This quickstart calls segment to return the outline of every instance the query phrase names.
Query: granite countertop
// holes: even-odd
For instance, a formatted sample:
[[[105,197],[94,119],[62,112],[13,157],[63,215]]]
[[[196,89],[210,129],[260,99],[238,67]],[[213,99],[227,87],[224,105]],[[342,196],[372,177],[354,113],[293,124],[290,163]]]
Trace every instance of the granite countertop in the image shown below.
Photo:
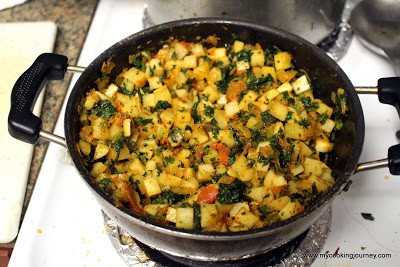
[[[0,22],[46,21],[52,21],[56,23],[57,27],[57,36],[53,52],[67,56],[71,65],[76,64],[88,31],[94,13],[98,4],[98,0],[87,0],[83,1],[75,0],[66,0],[62,1],[56,0],[29,0],[24,4],[0,11]],[[47,86],[42,109],[41,116],[43,123],[43,128],[45,131],[52,132],[59,115],[72,75],[68,73],[63,81],[50,82]],[[22,221],[27,206],[48,146],[47,141],[39,141],[34,149],[31,167],[29,175],[24,205],[21,220]]]

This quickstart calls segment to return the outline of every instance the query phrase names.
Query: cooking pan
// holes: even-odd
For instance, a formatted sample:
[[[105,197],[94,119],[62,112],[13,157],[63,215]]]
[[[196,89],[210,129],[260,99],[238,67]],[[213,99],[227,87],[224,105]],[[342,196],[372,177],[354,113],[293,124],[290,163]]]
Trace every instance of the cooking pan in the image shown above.
[[[11,95],[11,108],[8,120],[9,132],[13,137],[32,144],[37,143],[39,138],[47,139],[67,147],[75,166],[104,211],[119,225],[144,244],[170,255],[200,261],[206,260],[225,261],[255,256],[283,245],[307,230],[331,204],[335,197],[348,186],[351,175],[358,171],[381,167],[388,167],[393,176],[400,174],[400,146],[396,145],[389,148],[387,159],[358,164],[363,145],[365,128],[362,108],[357,93],[370,93],[377,94],[381,102],[395,106],[399,112],[400,86],[399,78],[391,78],[379,79],[377,87],[355,88],[340,67],[320,49],[302,38],[274,27],[262,26],[247,21],[210,18],[198,18],[171,22],[147,29],[128,37],[117,43],[102,53],[86,68],[69,66],[67,57],[55,54],[41,54],[30,68],[17,80]],[[114,206],[113,201],[94,184],[88,170],[84,166],[77,147],[79,136],[79,120],[77,109],[81,99],[100,75],[101,64],[111,58],[116,66],[110,75],[111,80],[125,68],[129,67],[128,56],[144,48],[159,49],[164,41],[171,36],[188,41],[196,41],[198,36],[205,37],[214,34],[220,38],[219,45],[231,42],[233,34],[246,43],[260,43],[263,48],[278,47],[293,54],[296,66],[307,71],[312,81],[315,96],[332,105],[331,93],[339,88],[345,89],[349,106],[348,115],[344,121],[344,126],[335,138],[335,147],[329,156],[330,164],[336,178],[335,184],[327,193],[311,204],[301,213],[287,220],[276,223],[268,227],[241,232],[217,233],[190,231],[167,226],[142,218],[125,208]],[[47,80],[62,80],[66,71],[84,71],[74,86],[68,99],[64,121],[65,139],[46,132],[41,129],[41,119],[31,114],[36,99]]]

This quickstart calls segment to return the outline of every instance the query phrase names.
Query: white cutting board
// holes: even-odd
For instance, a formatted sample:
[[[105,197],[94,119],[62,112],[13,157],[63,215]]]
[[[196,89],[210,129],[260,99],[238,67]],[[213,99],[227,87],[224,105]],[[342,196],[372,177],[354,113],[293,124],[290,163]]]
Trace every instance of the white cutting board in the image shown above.
[[[26,69],[30,67],[38,55],[45,52],[52,52],[54,45],[57,29],[56,25],[52,22],[23,22],[21,23],[0,23],[0,34],[1,38],[0,45],[0,171],[0,243],[7,243],[12,241],[17,235],[19,227],[21,213],[31,161],[33,149],[32,145],[24,143],[13,138],[8,133],[8,128],[7,123],[10,106],[10,97],[13,86],[18,78]],[[41,109],[43,92],[38,99],[34,113],[39,114]]]

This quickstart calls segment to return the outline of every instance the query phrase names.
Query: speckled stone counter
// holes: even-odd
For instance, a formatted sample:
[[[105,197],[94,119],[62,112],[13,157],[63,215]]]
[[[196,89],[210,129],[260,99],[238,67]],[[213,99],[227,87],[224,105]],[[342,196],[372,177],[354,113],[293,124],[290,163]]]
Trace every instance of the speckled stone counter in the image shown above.
[[[54,52],[59,54],[66,55],[69,59],[70,64],[75,64],[79,56],[89,28],[92,18],[97,6],[98,0],[87,0],[83,1],[77,0],[29,0],[24,4],[0,11],[0,22],[44,21],[52,21],[56,23],[57,27],[57,35]],[[52,132],[59,115],[72,75],[68,73],[63,81],[50,82],[47,86],[43,104],[41,117],[43,122],[43,129],[47,131]],[[47,149],[48,143],[40,140],[35,147],[28,182],[22,217],[23,218],[28,203]]]

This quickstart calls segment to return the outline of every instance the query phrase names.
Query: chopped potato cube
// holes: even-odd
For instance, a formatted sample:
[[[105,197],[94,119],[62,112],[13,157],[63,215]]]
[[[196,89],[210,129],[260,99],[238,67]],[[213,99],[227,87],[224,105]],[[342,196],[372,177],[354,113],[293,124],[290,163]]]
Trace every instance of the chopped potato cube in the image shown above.
[[[295,215],[299,213],[302,207],[301,206],[297,201],[293,202],[290,202],[285,205],[280,211],[279,214],[278,214],[281,219],[282,220],[286,220]]]
[[[312,175],[319,176],[322,174],[324,165],[325,164],[320,161],[315,159],[309,158],[305,158],[304,163],[304,174],[308,175]]]
[[[280,93],[287,91],[287,92],[291,92],[293,89],[292,85],[288,82],[286,82],[282,84],[277,88],[277,91]]]
[[[259,186],[251,189],[246,195],[247,196],[253,200],[261,202],[263,200],[267,193],[267,188],[264,186]]]
[[[177,213],[177,208],[168,207],[166,216],[166,220],[167,220],[173,223],[176,223]]]
[[[325,123],[320,126],[320,128],[324,131],[328,133],[331,133],[335,126],[335,122],[334,121],[330,119],[326,119]]]
[[[107,128],[107,121],[104,119],[100,117],[98,118],[92,123],[93,131],[93,137],[100,140],[105,140],[110,139],[111,135],[110,134],[110,130],[111,129]]]
[[[116,94],[114,93],[118,92],[118,86],[114,84],[110,84],[107,89],[105,93],[105,94],[107,97],[111,98]]]
[[[275,69],[278,70],[282,70],[287,69],[291,67],[291,63],[292,55],[287,52],[278,52],[278,53],[274,55],[274,59]]]
[[[298,78],[298,79],[294,81],[292,85],[295,92],[298,95],[307,91],[311,88],[309,84],[306,76],[304,75]]]
[[[146,73],[134,67],[131,67],[131,68],[123,73],[123,77],[129,80],[135,84],[133,85],[135,85],[140,88],[144,86],[146,82]]]
[[[291,202],[291,200],[289,196],[283,196],[274,200],[269,203],[268,202],[268,206],[277,211],[279,211],[283,209],[287,204]]]
[[[329,142],[329,140],[327,138],[319,137],[315,139],[315,150],[318,152],[326,153],[332,150],[333,148],[333,144]]]
[[[233,207],[231,207],[229,214],[230,217],[234,218],[239,211],[240,209],[245,208],[246,210],[250,210],[249,204],[246,202],[241,202],[234,204]]]
[[[250,229],[251,228],[254,226],[259,219],[259,217],[254,214],[247,209],[243,207],[236,213],[235,218],[235,220],[239,222],[241,224],[245,226]]]
[[[223,47],[213,48],[215,47],[208,49],[207,54],[207,56],[215,62],[216,62],[225,58],[227,58],[227,51],[225,47]]]
[[[98,143],[96,147],[95,152],[93,158],[95,160],[96,160],[104,156],[108,153],[109,149],[110,149],[108,145],[102,143]]]
[[[193,229],[194,225],[194,213],[193,208],[186,207],[188,208],[177,208],[176,215],[176,226],[177,228],[188,229]]]
[[[251,58],[250,62],[252,67],[257,67],[257,66],[261,67],[264,66],[265,61],[265,57],[264,52],[262,49],[254,49],[256,50],[252,50]]]
[[[123,122],[123,127],[124,137],[129,137],[131,134],[131,119],[124,119]]]
[[[333,113],[333,108],[330,107],[321,101],[322,100],[317,99],[316,101],[318,104],[318,108],[316,109],[317,113],[322,114],[320,115],[324,114],[327,114],[330,118]]]
[[[149,204],[144,207],[144,210],[148,213],[154,216],[159,216],[163,214],[168,207],[168,205],[164,204]]]
[[[250,69],[250,63],[246,61],[237,61],[236,63],[236,67],[238,72],[245,71],[249,69]]]
[[[102,173],[107,169],[107,166],[105,165],[101,162],[97,162],[93,164],[92,169],[90,173],[92,177],[96,177],[100,175]]]
[[[301,126],[295,122],[289,121],[291,122],[287,122],[285,125],[284,133],[286,137],[298,140],[306,140],[307,138],[305,129]]]
[[[212,176],[215,174],[215,170],[212,164],[199,164],[198,167],[198,169],[196,177],[199,182],[205,182],[210,181],[212,180]]]
[[[152,197],[160,194],[161,193],[161,189],[156,178],[155,177],[151,177],[149,178],[145,178],[143,181],[144,186],[146,195],[148,197]]]
[[[78,143],[79,148],[81,152],[85,155],[89,155],[91,152],[91,147],[90,143],[87,142],[81,139],[80,139]]]
[[[244,42],[237,40],[235,40],[232,47],[233,52],[237,53],[244,49],[244,44],[245,46]]]
[[[287,185],[287,181],[284,177],[283,175],[279,175],[274,172],[273,170],[269,170],[266,175],[264,179],[264,185],[267,189],[271,189],[275,187],[283,186]]]
[[[218,212],[215,204],[201,204],[200,207],[201,227],[203,228],[210,227],[215,225],[217,221],[217,216]]]
[[[146,171],[145,165],[142,163],[138,157],[134,157],[134,158],[130,160],[129,167],[129,168],[132,172],[133,173],[137,175],[144,175]]]
[[[268,91],[263,95],[263,97],[266,101],[263,102],[268,103],[268,101],[272,100],[281,93],[276,89],[272,89]]]
[[[270,111],[271,115],[280,120],[281,121],[285,121],[289,110],[287,106],[279,102],[275,101],[271,101],[269,104]]]

